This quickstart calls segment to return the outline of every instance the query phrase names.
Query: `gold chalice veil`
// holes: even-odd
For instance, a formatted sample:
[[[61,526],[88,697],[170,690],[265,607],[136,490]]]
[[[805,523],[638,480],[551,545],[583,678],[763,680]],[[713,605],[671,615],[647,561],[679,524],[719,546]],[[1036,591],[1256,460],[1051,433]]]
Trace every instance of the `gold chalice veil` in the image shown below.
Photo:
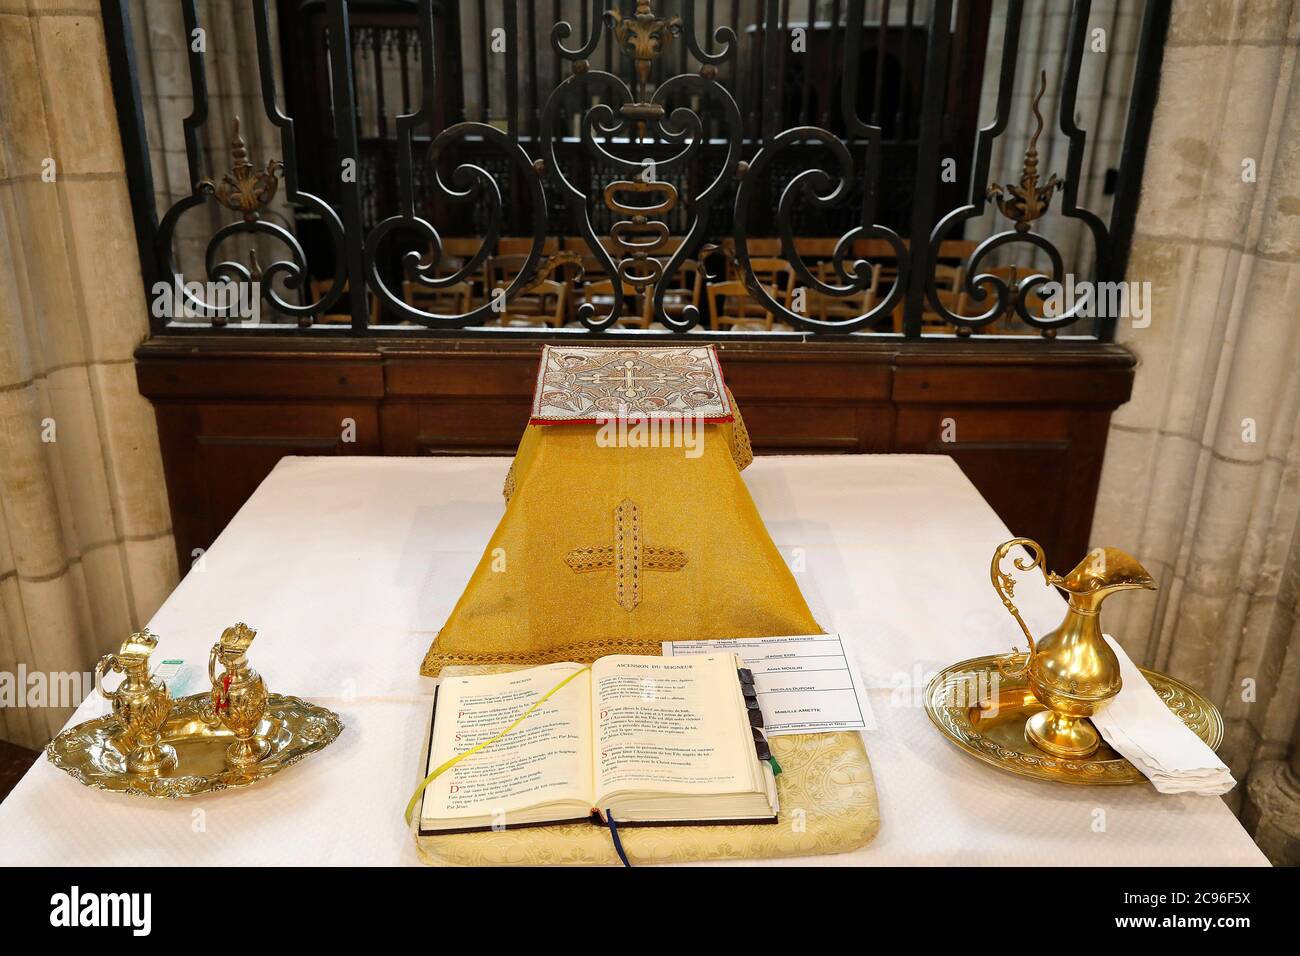
[[[524,433],[505,485],[506,509],[462,595],[423,660],[421,673],[432,676],[449,664],[588,662],[609,654],[659,654],[661,641],[820,633],[786,563],[770,537],[739,472],[753,459],[743,421],[722,381],[713,348],[546,347],[531,422]],[[669,411],[658,420],[646,412]]]

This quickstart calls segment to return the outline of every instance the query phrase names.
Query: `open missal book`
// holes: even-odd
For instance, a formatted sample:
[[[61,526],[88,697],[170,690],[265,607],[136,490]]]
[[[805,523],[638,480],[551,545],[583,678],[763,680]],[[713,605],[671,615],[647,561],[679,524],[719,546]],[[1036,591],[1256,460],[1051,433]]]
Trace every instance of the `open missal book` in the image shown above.
[[[509,734],[436,777],[423,792],[419,827],[421,835],[585,820],[610,813],[619,825],[775,822],[778,808],[774,776],[768,764],[759,759],[733,653],[695,657],[611,656],[600,659],[554,694]],[[446,761],[501,732],[566,677],[583,668],[579,663],[559,663],[505,673],[444,678],[436,694],[425,775]]]

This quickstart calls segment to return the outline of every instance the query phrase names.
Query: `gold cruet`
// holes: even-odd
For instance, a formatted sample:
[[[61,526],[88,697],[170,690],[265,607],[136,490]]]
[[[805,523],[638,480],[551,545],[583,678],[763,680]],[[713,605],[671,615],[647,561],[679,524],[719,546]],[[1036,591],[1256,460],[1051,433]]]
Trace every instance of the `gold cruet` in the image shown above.
[[[263,679],[248,663],[246,653],[257,633],[241,622],[226,629],[211,650],[208,671],[211,683],[211,705],[214,716],[235,735],[235,741],[226,750],[226,764],[233,770],[249,770],[270,753],[270,743],[256,733],[266,713],[268,696]],[[218,677],[217,670],[218,661],[224,668],[224,673]]]
[[[172,709],[172,701],[164,680],[149,675],[149,657],[158,644],[158,637],[146,629],[132,634],[121,646],[117,653],[104,655],[95,666],[95,682],[101,694],[111,703],[113,714],[121,730],[123,748],[126,752],[126,763],[128,772],[143,775],[156,775],[177,766],[177,755],[172,747],[161,742],[160,729]],[[125,678],[114,692],[105,691],[102,681],[109,670],[124,674]]]

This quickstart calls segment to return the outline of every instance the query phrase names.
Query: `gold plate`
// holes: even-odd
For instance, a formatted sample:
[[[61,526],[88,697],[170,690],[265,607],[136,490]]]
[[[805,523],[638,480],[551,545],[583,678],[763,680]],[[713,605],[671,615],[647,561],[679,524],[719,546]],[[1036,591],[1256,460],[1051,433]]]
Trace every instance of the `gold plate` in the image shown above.
[[[998,673],[995,655],[959,662],[938,673],[926,687],[925,704],[927,714],[943,735],[967,753],[988,764],[1017,775],[1081,785],[1124,785],[1147,781],[1143,773],[1103,742],[1095,753],[1083,759],[1065,759],[1049,756],[1026,741],[1024,734],[1026,719],[1045,708],[1031,694],[1024,678],[1009,678]],[[1196,691],[1170,676],[1139,668],[1168,708],[1205,742],[1216,751],[1223,738],[1223,721],[1216,707]],[[996,699],[996,710],[986,706],[991,697]]]
[[[125,753],[119,742],[120,727],[112,715],[86,721],[62,732],[46,747],[48,760],[88,787],[158,798],[186,797],[253,784],[329,745],[344,728],[337,714],[295,697],[268,694],[266,713],[256,732],[270,743],[270,754],[246,772],[230,770],[225,765],[225,750],[235,739],[232,731],[212,722],[209,694],[200,694],[175,700],[170,714],[160,729],[162,743],[172,745],[179,759],[175,769],[152,776],[127,772]]]

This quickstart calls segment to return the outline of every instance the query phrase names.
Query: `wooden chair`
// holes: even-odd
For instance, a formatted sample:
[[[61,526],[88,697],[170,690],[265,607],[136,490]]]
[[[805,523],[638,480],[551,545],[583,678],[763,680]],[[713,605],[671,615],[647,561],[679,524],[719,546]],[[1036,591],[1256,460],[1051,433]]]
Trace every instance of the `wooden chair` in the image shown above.
[[[435,274],[441,276],[450,275],[459,270],[480,250],[481,240],[474,238],[449,237],[442,241],[442,256]]]
[[[940,243],[937,257],[940,261],[957,262],[964,262],[975,250],[979,244],[976,240],[946,240]]]
[[[482,243],[481,239],[474,237],[447,237],[442,240],[443,258],[454,257],[467,260],[477,253]]]
[[[816,313],[819,320],[824,321],[848,320],[864,314],[874,307],[879,300],[880,277],[883,270],[883,264],[872,264],[872,283],[865,289],[844,297],[827,296],[810,289],[809,294],[817,304]],[[833,262],[825,261],[817,265],[815,275],[824,283],[830,285],[845,285],[844,281],[836,271]]]
[[[752,263],[763,260],[786,261],[778,258],[782,251],[780,238],[749,238],[745,244]],[[730,279],[738,278],[738,271],[735,240],[731,237],[724,237],[716,245],[717,251],[721,254],[725,278]]]
[[[940,303],[951,312],[957,312],[964,272],[960,266],[939,264],[935,268],[936,287]],[[950,332],[954,329],[940,314],[931,310],[927,297],[921,318],[922,332]],[[905,301],[900,300],[890,313],[891,329],[896,334],[903,333]],[[896,271],[892,281],[897,281]]]
[[[795,237],[794,242],[795,252],[806,262],[812,262],[825,259],[831,259],[839,242],[838,238],[802,237]]]
[[[446,315],[467,313],[470,309],[473,290],[471,284],[465,280],[446,287],[434,288],[406,279],[402,283],[403,299],[411,307],[432,313]]]
[[[481,242],[478,238],[447,237],[442,240],[442,255],[433,273],[437,278],[444,278],[459,272],[464,266],[480,250]],[[470,300],[481,299],[484,294],[485,269],[481,268],[463,280],[468,287]],[[434,292],[416,281],[411,287],[413,294],[423,300]],[[409,304],[413,304],[407,293],[407,282],[403,283],[403,298]],[[426,268],[432,251],[427,251],[421,260],[422,265]],[[426,301],[420,307],[431,312],[431,302]],[[441,304],[450,309],[450,298]],[[454,286],[444,291],[450,292]]]
[[[567,290],[564,283],[551,279],[536,281],[509,301],[498,320],[503,325],[562,327],[567,320]],[[496,290],[508,288],[523,268],[529,258],[525,253],[492,257],[487,261],[485,294],[489,299],[496,294]]]
[[[935,268],[936,289],[940,303],[950,312],[960,314],[961,289],[964,278],[964,271],[962,267],[939,264]],[[922,332],[947,333],[954,331],[953,326],[940,314],[929,309],[929,302],[927,298],[921,317]]]
[[[979,244],[971,240],[948,240],[940,243],[937,258],[940,262],[936,267],[937,287],[940,299],[950,311],[954,311],[958,300],[955,294],[964,274],[960,264]],[[898,265],[893,248],[884,239],[855,239],[847,259],[867,259],[876,264],[879,270],[873,281],[878,287],[889,288],[898,281]],[[951,326],[927,308],[922,315],[922,328],[927,331],[952,330]],[[892,332],[902,333],[904,302],[900,301],[891,312],[889,322]],[[904,238],[904,250],[910,250],[910,243]]]
[[[515,255],[526,256],[532,249],[534,240],[530,237],[500,237],[497,242],[495,254],[501,257]],[[552,254],[560,250],[560,241],[558,237],[548,237],[543,240],[542,255]]]
[[[493,276],[491,270],[494,262],[499,266],[509,271],[506,284],[516,275],[532,250],[533,242],[532,237],[500,237],[497,242],[495,251],[488,259],[485,265],[484,276],[486,283],[481,290],[484,297],[491,295],[491,288],[498,286],[500,276]],[[542,262],[547,257],[560,251],[560,239],[556,237],[547,237],[542,243]]]
[[[651,324],[650,295],[648,286],[645,296],[640,295],[634,285],[625,281],[619,283],[621,296],[623,300],[623,309],[615,325],[622,327],[648,328]],[[583,302],[588,302],[595,306],[598,314],[604,314],[609,308],[615,295],[613,279],[596,279],[582,283],[581,290],[581,303],[575,299],[575,309]]]
[[[772,331],[775,316],[751,297],[743,281],[736,279],[708,284],[708,297],[712,327],[719,330],[725,329],[751,331],[755,330]],[[773,299],[788,308],[793,290],[794,270],[784,259],[770,258],[750,259],[751,269],[755,277]]]
[[[314,316],[312,321],[317,324],[330,325],[350,325],[352,320],[350,309],[350,282],[344,282],[343,293],[330,308]],[[312,301],[318,301],[326,295],[332,286],[333,279],[315,279],[310,282]],[[378,297],[367,292],[370,324],[379,324],[381,315],[381,304]]]
[[[674,276],[674,283],[664,293],[664,311],[673,318],[679,318],[689,304],[701,310],[704,286],[704,275],[699,263],[694,260],[683,260]],[[647,313],[648,318],[647,327],[653,320],[650,314],[653,309],[653,298],[648,296]]]
[[[896,255],[892,245],[883,239],[871,238],[854,240],[845,259],[893,260]],[[905,252],[911,247],[907,239],[902,239]]]
[[[773,259],[779,261],[785,261],[778,259],[782,251],[780,238],[749,238],[745,244],[752,261],[759,259]]]

